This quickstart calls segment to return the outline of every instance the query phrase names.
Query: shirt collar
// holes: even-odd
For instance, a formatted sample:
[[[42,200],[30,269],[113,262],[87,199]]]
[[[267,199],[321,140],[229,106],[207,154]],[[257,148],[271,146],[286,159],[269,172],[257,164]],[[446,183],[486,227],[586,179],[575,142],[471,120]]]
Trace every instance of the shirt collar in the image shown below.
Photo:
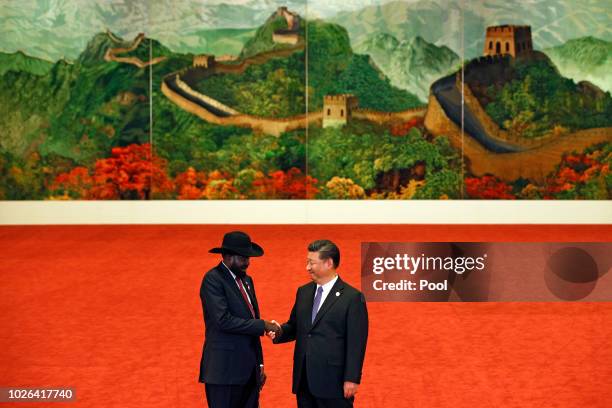
[[[226,264],[222,261],[221,262],[223,265],[229,272],[234,280],[236,280],[236,276]]]
[[[325,293],[329,292],[334,285],[338,279],[339,276],[337,274],[332,280],[323,285],[317,285],[317,291],[319,286],[323,288],[323,292]]]

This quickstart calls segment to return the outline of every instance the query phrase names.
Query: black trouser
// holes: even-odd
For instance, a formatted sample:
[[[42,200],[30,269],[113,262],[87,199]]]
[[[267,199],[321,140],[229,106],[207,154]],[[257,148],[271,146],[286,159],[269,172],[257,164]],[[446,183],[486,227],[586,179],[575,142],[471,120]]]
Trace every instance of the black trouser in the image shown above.
[[[257,370],[255,369],[246,384],[242,385],[229,385],[205,384],[205,388],[206,396],[209,408],[257,408],[259,405],[259,386],[256,380]]]
[[[310,391],[306,371],[306,364],[304,361],[300,382],[296,396],[298,408],[348,408],[353,407],[354,398],[348,399],[342,398],[324,399],[313,396]]]

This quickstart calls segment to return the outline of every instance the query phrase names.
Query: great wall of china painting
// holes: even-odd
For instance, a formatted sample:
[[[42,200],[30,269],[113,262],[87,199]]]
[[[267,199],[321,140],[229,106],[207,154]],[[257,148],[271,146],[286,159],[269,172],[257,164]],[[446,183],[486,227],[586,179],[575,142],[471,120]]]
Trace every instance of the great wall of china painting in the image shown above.
[[[0,9],[0,173],[0,200],[229,199],[585,199],[608,200],[612,198],[612,11],[609,2],[597,0],[407,0],[403,1],[253,0],[7,0]]]

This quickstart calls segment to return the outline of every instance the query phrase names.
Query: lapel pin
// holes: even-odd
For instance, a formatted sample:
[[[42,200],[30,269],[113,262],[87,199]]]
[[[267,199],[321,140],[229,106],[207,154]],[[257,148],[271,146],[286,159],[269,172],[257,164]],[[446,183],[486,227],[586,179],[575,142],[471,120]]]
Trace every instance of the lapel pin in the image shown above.
[[[336,292],[335,294],[338,298],[340,296],[340,292]]]

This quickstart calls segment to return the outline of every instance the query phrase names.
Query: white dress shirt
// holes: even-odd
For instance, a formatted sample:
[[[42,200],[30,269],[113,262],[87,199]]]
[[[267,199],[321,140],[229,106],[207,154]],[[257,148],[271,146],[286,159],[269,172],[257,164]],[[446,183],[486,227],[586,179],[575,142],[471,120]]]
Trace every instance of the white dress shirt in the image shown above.
[[[337,274],[332,280],[321,286],[322,285],[317,285],[317,287],[315,291],[315,297],[319,287],[322,287],[323,289],[321,296],[321,300],[317,312],[317,314],[331,290],[338,278]]]
[[[239,289],[240,291],[240,286],[236,280],[236,276],[226,264],[222,261],[221,263],[223,264],[230,273],[234,281]],[[248,293],[248,289],[247,291],[245,286],[245,292],[247,299],[252,306],[252,302]],[[244,280],[242,280],[243,282],[244,284]]]

